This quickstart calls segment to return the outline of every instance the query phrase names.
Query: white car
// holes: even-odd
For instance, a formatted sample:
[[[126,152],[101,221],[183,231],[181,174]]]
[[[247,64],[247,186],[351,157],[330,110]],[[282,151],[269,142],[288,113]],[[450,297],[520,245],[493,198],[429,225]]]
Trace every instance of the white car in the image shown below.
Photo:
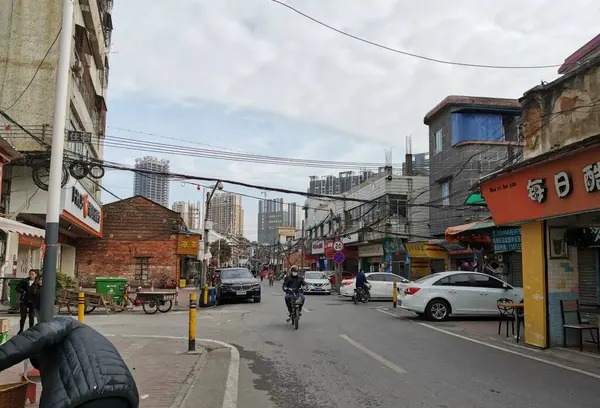
[[[307,288],[305,288],[305,293],[325,293],[329,295],[331,294],[331,282],[329,281],[327,273],[323,272],[315,271],[305,271],[304,278],[307,284]]]
[[[393,299],[393,282],[396,281],[399,294],[403,293],[405,288],[409,286],[410,281],[398,275],[384,272],[376,272],[372,273],[366,273],[367,280],[371,286],[370,291],[371,299]],[[356,282],[356,278],[342,280],[342,284],[340,292],[342,296],[349,297],[354,296],[354,291]]]
[[[462,271],[449,271],[426,276],[412,283],[400,294],[399,301],[402,308],[414,312],[431,320],[443,321],[451,315],[499,315],[497,304],[500,299],[507,299],[515,303],[523,301],[523,289],[512,286],[492,276],[483,273]]]

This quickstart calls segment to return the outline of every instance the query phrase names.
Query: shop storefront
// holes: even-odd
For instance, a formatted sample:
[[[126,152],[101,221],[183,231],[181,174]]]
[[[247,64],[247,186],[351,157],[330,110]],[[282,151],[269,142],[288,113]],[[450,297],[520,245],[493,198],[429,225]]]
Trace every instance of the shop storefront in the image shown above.
[[[358,247],[358,255],[360,259],[360,269],[364,270],[365,273],[374,272],[381,272],[385,271],[384,266],[384,251],[383,246],[380,242],[376,244],[364,245]]]
[[[385,263],[385,268],[386,272],[389,272],[408,278],[409,272],[406,266],[406,251],[402,240],[398,238],[383,238],[382,243],[384,249]]]
[[[410,279],[415,280],[430,274],[448,270],[449,264],[449,255],[441,246],[434,244],[430,244],[427,242],[414,242],[410,243],[406,243],[405,246],[410,269]]]
[[[312,270],[317,270],[321,271],[326,270],[327,264],[325,256],[325,240],[317,240],[312,243],[311,248],[311,254],[315,259],[315,263],[314,267],[315,268],[311,267]]]
[[[564,149],[541,155],[522,163],[509,171],[491,176],[482,182],[481,191],[497,226],[521,226],[522,268],[526,323],[525,340],[527,344],[542,347],[561,345],[563,341],[562,318],[560,308],[560,301],[578,299],[582,303],[597,307],[600,303],[599,288],[600,264],[596,242],[595,233],[600,227],[600,145],[583,147],[571,145]],[[592,238],[582,240],[583,230],[589,231]]]

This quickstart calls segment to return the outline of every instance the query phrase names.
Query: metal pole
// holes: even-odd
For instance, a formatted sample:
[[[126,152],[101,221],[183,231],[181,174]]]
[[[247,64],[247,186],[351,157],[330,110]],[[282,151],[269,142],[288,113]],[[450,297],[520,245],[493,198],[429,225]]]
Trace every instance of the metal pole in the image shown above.
[[[208,265],[207,256],[209,249],[209,233],[208,222],[210,202],[210,193],[207,192],[206,199],[205,207],[204,228],[204,254],[202,262],[202,267],[200,283],[199,287],[203,289],[206,282]]]
[[[190,294],[189,305],[189,325],[188,348],[188,352],[196,352],[196,325],[197,321],[196,316],[196,310],[197,306],[196,301],[196,293],[194,292]]]
[[[61,186],[63,170],[63,156],[67,110],[69,99],[69,85],[71,50],[74,12],[74,5],[73,0],[63,0],[62,26],[60,35],[59,58],[58,62],[51,151],[50,170],[48,189],[45,234],[45,242],[46,248],[43,269],[44,284],[41,289],[41,297],[40,320],[45,322],[54,318],[58,239],[59,227]]]
[[[301,270],[303,270],[305,265],[305,244],[304,233],[305,229],[304,218],[301,222]]]

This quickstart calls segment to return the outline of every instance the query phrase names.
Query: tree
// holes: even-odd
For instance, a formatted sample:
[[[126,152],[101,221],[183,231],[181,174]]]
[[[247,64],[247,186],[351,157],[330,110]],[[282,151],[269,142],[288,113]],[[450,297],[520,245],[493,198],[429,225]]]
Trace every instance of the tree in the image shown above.
[[[213,257],[219,259],[219,264],[223,264],[227,262],[231,259],[232,253],[232,249],[228,242],[224,239],[220,239],[222,240],[212,242],[210,245],[210,251]]]

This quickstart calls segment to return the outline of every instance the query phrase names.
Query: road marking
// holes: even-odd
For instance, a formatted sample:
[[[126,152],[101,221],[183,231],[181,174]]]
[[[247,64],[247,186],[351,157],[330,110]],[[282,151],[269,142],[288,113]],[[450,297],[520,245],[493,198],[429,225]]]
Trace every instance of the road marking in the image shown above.
[[[341,338],[345,340],[352,345],[366,354],[390,369],[400,374],[404,374],[408,372],[407,371],[372,351],[345,335],[340,335]]]
[[[593,378],[600,379],[600,374],[598,374],[587,371],[538,357],[529,355],[528,354],[491,344],[465,336],[442,329],[426,323],[419,323],[418,324],[424,327],[452,336],[491,348],[508,353],[516,355],[532,360],[560,368],[570,371],[579,373]]]
[[[306,309],[308,308],[303,308],[303,311],[310,313],[312,311],[308,309]]]
[[[223,400],[222,408],[237,408],[239,377],[240,354],[236,347],[228,343],[211,339],[196,339],[197,342],[208,342],[215,343],[230,349],[230,362]],[[119,335],[109,334],[105,337],[120,337],[143,338],[165,339],[188,340],[188,337],[174,336],[148,335]]]
[[[390,312],[380,309],[374,309],[377,310],[379,312],[398,318],[404,318],[400,316]]]

